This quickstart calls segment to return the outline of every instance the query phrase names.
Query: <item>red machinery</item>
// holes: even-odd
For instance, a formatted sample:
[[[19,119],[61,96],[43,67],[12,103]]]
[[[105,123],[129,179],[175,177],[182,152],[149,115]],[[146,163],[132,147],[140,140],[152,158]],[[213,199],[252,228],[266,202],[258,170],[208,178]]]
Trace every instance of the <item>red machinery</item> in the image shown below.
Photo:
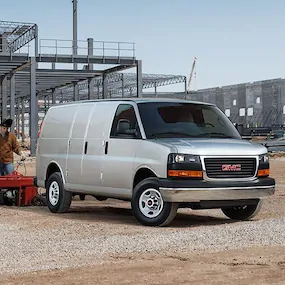
[[[0,176],[0,184],[1,200],[0,204],[6,204],[8,199],[10,205],[13,204],[17,206],[45,205],[45,202],[42,196],[38,194],[38,188],[34,185],[34,176],[25,176],[16,170],[14,172],[8,175],[4,176]]]

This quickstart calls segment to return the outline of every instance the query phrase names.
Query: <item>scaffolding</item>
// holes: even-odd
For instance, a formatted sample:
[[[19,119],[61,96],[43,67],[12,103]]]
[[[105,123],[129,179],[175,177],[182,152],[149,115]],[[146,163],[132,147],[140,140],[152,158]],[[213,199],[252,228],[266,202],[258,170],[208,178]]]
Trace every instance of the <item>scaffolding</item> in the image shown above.
[[[27,124],[29,131],[31,155],[35,155],[39,122],[50,105],[62,102],[89,99],[132,96],[143,97],[143,88],[155,88],[171,84],[186,82],[186,76],[142,74],[142,61],[136,58],[135,49],[135,43],[127,42],[118,42],[96,41],[92,38],[82,41],[77,41],[77,33],[72,40],[48,39],[38,39],[38,24],[23,23],[7,21],[0,21],[0,70],[1,118],[11,117],[15,119],[11,129],[19,134],[21,129],[23,140]],[[137,73],[125,73],[129,68],[135,68]],[[26,48],[26,52],[21,51]],[[67,63],[69,68],[66,68]]]

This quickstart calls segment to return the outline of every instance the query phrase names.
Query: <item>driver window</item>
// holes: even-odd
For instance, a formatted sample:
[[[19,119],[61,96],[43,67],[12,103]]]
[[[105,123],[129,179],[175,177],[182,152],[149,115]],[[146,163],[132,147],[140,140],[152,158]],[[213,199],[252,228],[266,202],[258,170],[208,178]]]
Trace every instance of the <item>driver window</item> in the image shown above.
[[[118,123],[124,121],[129,123],[129,130],[137,130],[138,134],[139,133],[139,129],[136,116],[135,111],[133,106],[129,104],[120,104],[117,109],[114,118],[111,130],[110,137],[113,138],[121,138],[125,136],[118,133]]]

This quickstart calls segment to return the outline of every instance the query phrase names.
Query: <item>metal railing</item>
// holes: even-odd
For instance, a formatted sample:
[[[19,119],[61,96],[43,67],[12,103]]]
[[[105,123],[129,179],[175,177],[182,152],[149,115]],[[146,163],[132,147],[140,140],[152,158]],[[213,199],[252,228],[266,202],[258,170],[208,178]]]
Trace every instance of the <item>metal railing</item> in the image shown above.
[[[93,56],[110,57],[119,57],[117,58],[126,57],[130,57],[135,58],[135,43],[129,42],[123,42],[101,41],[92,41],[93,48],[91,48]],[[39,39],[39,54],[65,55],[73,55],[73,49],[75,48],[76,42],[72,40],[45,39]],[[88,53],[90,53],[90,49],[88,46],[88,40],[84,41],[77,41],[77,55],[92,56]]]

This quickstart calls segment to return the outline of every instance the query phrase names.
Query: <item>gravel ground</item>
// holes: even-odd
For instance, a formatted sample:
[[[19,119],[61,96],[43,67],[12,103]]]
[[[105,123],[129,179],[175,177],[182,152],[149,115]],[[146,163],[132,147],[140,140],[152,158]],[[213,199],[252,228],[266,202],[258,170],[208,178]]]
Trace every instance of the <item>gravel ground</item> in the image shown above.
[[[183,260],[182,255],[206,254],[210,256],[237,250],[233,255],[237,255],[242,251],[241,264],[247,264],[246,256],[252,257],[249,253],[253,247],[263,247],[261,252],[268,251],[268,266],[276,266],[277,262],[270,264],[278,257],[278,272],[280,265],[284,270],[285,258],[285,233],[284,229],[285,219],[285,183],[284,160],[279,159],[272,159],[272,176],[276,179],[277,185],[276,194],[265,201],[260,213],[252,222],[233,222],[226,218],[218,210],[202,211],[180,210],[173,224],[166,228],[149,228],[138,225],[132,215],[129,203],[115,201],[97,202],[93,199],[73,202],[71,212],[63,215],[53,215],[44,207],[31,207],[27,208],[5,207],[0,207],[0,230],[2,243],[0,249],[0,271],[3,278],[17,274],[36,272],[48,269],[49,275],[53,275],[54,270],[67,270],[69,276],[73,275],[68,268],[84,268],[95,265],[97,269],[113,260],[125,259],[136,260],[145,255],[152,255],[153,266],[159,268],[153,255],[157,256],[157,262],[164,264],[164,259],[170,256]],[[34,165],[32,160],[26,164],[27,175],[34,175]],[[146,270],[148,259],[144,263],[138,262],[137,270]],[[83,284],[79,282],[73,283],[69,278],[64,284]],[[201,264],[197,264],[196,273],[203,267]],[[21,283],[9,283],[6,278],[4,284],[23,284]],[[275,251],[270,253],[270,249],[275,247]],[[217,268],[226,272],[226,268]],[[92,270],[86,272],[92,276]],[[26,282],[25,284],[39,284]],[[35,277],[32,273],[31,280]],[[204,271],[201,269],[201,277]],[[208,265],[210,271],[212,266]],[[30,280],[28,276],[25,280]],[[221,282],[216,284],[226,284]],[[254,262],[258,265],[258,261]]]
[[[19,273],[36,270],[59,269],[76,265],[77,266],[91,265],[103,259],[111,254],[126,253],[158,253],[171,251],[172,252],[191,252],[197,250],[218,251],[255,246],[257,244],[261,246],[272,246],[285,244],[285,232],[284,230],[285,218],[280,218],[263,221],[249,222],[216,226],[209,228],[205,228],[186,230],[176,230],[172,232],[161,230],[153,234],[150,230],[150,233],[131,235],[111,235],[107,236],[97,235],[92,235],[93,230],[90,228],[89,232],[82,233],[78,224],[71,221],[67,222],[62,230],[55,229],[51,230],[47,229],[33,232],[27,232],[18,227],[4,223],[0,225],[2,244],[0,248],[0,271],[3,273]],[[68,263],[72,259],[72,264]]]

